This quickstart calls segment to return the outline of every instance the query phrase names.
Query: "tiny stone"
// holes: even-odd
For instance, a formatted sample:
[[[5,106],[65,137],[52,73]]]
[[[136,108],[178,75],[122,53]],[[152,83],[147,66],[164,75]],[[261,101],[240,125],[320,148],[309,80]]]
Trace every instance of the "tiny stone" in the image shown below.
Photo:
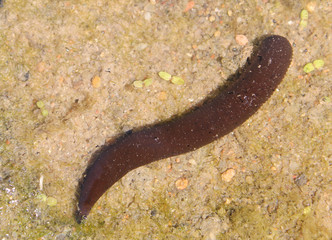
[[[245,179],[248,184],[252,184],[254,180],[253,179],[251,176],[247,176]]]
[[[188,162],[192,165],[197,165],[196,161],[194,160],[196,159],[190,159]]]
[[[95,88],[99,88],[101,85],[101,78],[99,76],[95,76],[91,81],[93,87]]]
[[[26,81],[29,80],[30,76],[30,72],[29,71],[25,73],[24,76],[24,80],[22,81]]]
[[[164,91],[160,92],[158,95],[158,99],[161,100],[166,100],[167,98],[167,93]]]
[[[316,6],[316,2],[312,1],[310,2],[306,5],[308,11],[311,12],[315,11]]]
[[[18,79],[23,82],[27,82],[25,81],[29,80],[30,76],[30,72],[28,68],[28,67],[24,66],[26,65],[19,64],[16,67],[15,72],[17,76],[17,80]]]
[[[215,16],[210,16],[209,19],[210,22],[214,22],[216,20]]]
[[[231,203],[233,201],[229,198],[226,198],[225,203],[227,205]]]
[[[140,51],[141,51],[148,47],[148,44],[144,43],[139,43],[137,46],[137,50]]]
[[[233,169],[230,169],[226,170],[226,171],[222,173],[222,180],[226,182],[230,182],[235,175],[236,173],[237,172]]]
[[[182,190],[186,188],[187,188],[188,184],[188,179],[184,177],[179,179],[178,179],[175,184],[176,188],[180,190]]]
[[[308,180],[307,181],[307,176],[306,178],[305,174],[303,174],[299,175],[299,176],[294,179],[296,180],[294,180],[297,185],[301,187],[302,186],[306,185]]]
[[[248,38],[244,35],[236,35],[236,41],[239,45],[244,46],[248,43]]]
[[[44,62],[40,62],[39,64],[38,62],[37,68],[38,72],[43,72],[44,71],[46,66]]]
[[[217,38],[221,36],[221,32],[219,31],[217,31],[214,33],[214,37],[218,37]]]
[[[150,12],[146,12],[144,15],[145,20],[150,21],[151,19],[151,13]]]
[[[311,212],[311,208],[309,205],[307,208],[306,206],[303,210],[303,214],[305,215],[307,215]]]
[[[151,209],[151,213],[150,211],[151,216],[156,216],[157,212],[157,210],[153,209],[152,211]]]

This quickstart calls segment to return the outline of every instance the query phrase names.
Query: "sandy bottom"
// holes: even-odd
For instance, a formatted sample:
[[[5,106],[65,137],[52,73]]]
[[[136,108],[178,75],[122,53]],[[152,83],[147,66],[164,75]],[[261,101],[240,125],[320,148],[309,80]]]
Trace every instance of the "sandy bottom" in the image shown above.
[[[0,20],[0,239],[328,239],[332,236],[331,201],[332,197],[331,172],[331,4],[327,1],[285,1],[263,0],[259,1],[147,0],[112,1],[100,0],[65,1],[42,0],[28,1],[1,1]],[[93,153],[109,140],[128,130],[161,121],[182,113],[202,100],[220,86],[246,62],[255,41],[266,34],[277,34],[287,37],[292,44],[294,53],[293,62],[284,80],[268,102],[252,117],[230,134],[194,152],[162,160],[132,171],[119,181],[97,202],[87,220],[82,225],[76,224],[73,214],[77,204],[75,194],[80,179]],[[161,70],[182,78],[186,84],[176,85],[157,76]],[[316,60],[324,60],[325,65],[308,73],[302,71],[305,65]],[[142,81],[152,78],[152,85],[136,88],[134,81]],[[308,20],[301,23],[300,13],[304,9],[308,10]]]

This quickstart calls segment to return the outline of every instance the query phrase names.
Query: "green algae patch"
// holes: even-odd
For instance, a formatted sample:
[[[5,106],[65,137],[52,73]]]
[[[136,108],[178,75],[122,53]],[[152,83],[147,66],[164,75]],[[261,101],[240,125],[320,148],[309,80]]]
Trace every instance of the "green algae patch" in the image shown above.
[[[143,81],[143,82],[145,86],[146,87],[150,86],[151,84],[152,86],[153,80],[152,78],[148,78]]]
[[[142,81],[140,80],[137,80],[133,82],[133,86],[136,88],[140,88],[147,87],[151,85],[152,85],[153,81],[153,79],[152,78],[148,78]]]
[[[230,216],[230,220],[232,224],[232,231],[239,233],[239,236],[244,239],[248,239],[254,236],[258,239],[265,239],[269,231],[270,222],[267,216],[262,213],[258,205],[248,205],[245,207],[237,207],[227,211]]]
[[[142,88],[143,86],[143,81],[137,80],[138,81],[134,81],[133,84],[135,88]]]
[[[325,64],[324,60],[320,59],[316,59],[318,60],[314,60],[312,63],[308,63],[303,67],[303,71],[306,73],[309,73],[315,70],[315,69],[319,69],[323,68]]]
[[[183,85],[185,83],[183,79],[177,76],[173,76],[171,80],[172,83],[176,85]]]
[[[40,100],[39,102],[38,100],[36,104],[39,109],[43,109],[45,105],[43,101]]]
[[[313,61],[313,64],[315,68],[319,69],[323,68],[325,64],[324,60],[320,59],[316,59],[318,60]]]
[[[315,71],[315,68],[313,64],[312,63],[308,63],[303,67],[303,71],[306,73],[309,73],[313,71],[314,69]]]
[[[170,81],[172,77],[172,75],[167,72],[162,71],[158,73],[159,77],[163,79],[163,80]]]
[[[302,20],[308,20],[308,18],[309,14],[307,10],[303,9],[300,14],[301,21]]]

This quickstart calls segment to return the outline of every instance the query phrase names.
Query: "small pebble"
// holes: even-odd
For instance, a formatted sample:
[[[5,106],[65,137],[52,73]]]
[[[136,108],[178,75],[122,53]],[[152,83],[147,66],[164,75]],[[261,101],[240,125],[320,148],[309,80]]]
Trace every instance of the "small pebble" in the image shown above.
[[[91,82],[93,87],[95,88],[99,88],[101,85],[101,78],[98,76],[96,76],[92,78]]]
[[[306,185],[308,181],[306,176],[304,175],[306,174],[302,174],[298,176],[294,179],[294,180],[297,186],[298,185],[300,187]]]
[[[196,161],[194,160],[196,159],[189,159],[189,161],[188,162],[192,165],[197,165]]]
[[[303,210],[303,214],[305,215],[307,215],[311,212],[311,208],[309,205],[307,208],[306,206]]]
[[[161,100],[166,100],[167,98],[167,93],[164,91],[160,92],[158,95],[158,99]]]
[[[37,64],[37,68],[38,72],[43,72],[45,70],[46,64],[43,62],[41,62]]]
[[[182,190],[186,188],[187,188],[188,184],[188,179],[184,177],[183,177],[179,179],[175,182],[175,184],[176,188],[180,190]]]
[[[216,19],[216,17],[212,15],[212,16],[209,17],[209,21],[212,22],[214,22]]]
[[[308,11],[311,12],[315,11],[316,6],[316,2],[312,1],[310,2],[306,5]]]
[[[252,184],[254,181],[253,177],[249,176],[248,175],[245,179],[248,184]]]
[[[225,203],[227,205],[231,203],[232,201],[232,199],[228,198],[226,198]]]
[[[141,51],[147,48],[148,46],[148,44],[146,43],[139,43],[137,46],[137,50],[140,51]]]
[[[195,5],[194,1],[189,1],[187,4],[186,9],[185,7],[184,12],[187,12],[192,9]]]
[[[216,31],[214,34],[214,38],[215,37],[217,38],[221,36],[221,32],[220,31]]]
[[[22,64],[18,64],[16,67],[15,72],[17,76],[17,77],[20,81],[24,82],[28,81],[30,77],[30,73],[29,68]]]
[[[239,45],[244,46],[248,43],[248,38],[244,35],[236,35],[236,41]]]
[[[150,21],[151,19],[151,13],[150,12],[146,12],[144,15],[145,20]]]
[[[226,170],[226,171],[222,173],[222,180],[226,182],[230,182],[235,175],[236,173],[237,172],[233,169],[230,169]]]

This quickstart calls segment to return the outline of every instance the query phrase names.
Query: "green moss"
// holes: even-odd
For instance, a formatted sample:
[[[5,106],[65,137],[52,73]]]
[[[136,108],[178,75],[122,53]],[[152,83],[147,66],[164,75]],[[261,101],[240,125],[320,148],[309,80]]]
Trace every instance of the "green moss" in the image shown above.
[[[268,235],[270,223],[268,218],[262,214],[257,205],[248,205],[244,207],[232,208],[229,212],[230,217],[229,218],[232,224],[232,229],[236,230],[240,238],[247,239],[251,238],[253,236],[258,239],[265,239]]]

